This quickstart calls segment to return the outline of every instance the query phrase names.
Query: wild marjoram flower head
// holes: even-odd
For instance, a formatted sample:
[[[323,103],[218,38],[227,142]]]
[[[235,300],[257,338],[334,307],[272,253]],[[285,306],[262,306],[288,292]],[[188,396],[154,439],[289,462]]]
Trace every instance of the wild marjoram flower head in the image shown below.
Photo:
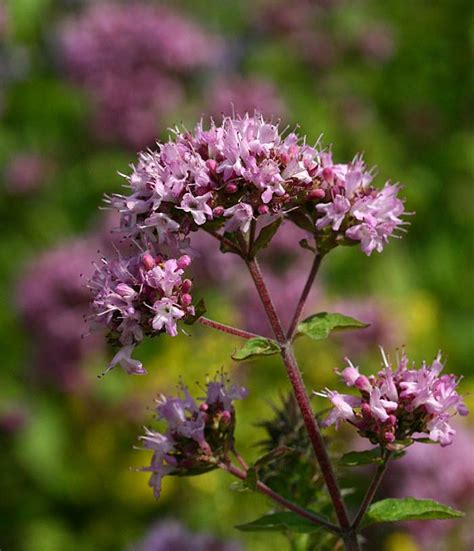
[[[141,470],[152,472],[149,485],[153,487],[156,498],[160,496],[162,478],[167,475],[192,475],[206,472],[217,467],[220,462],[226,460],[234,442],[235,412],[232,402],[244,398],[247,394],[246,388],[233,385],[228,387],[224,373],[206,384],[206,396],[199,398],[199,404],[192,398],[185,384],[179,385],[182,397],[160,396],[156,402],[157,418],[167,424],[166,430],[160,433],[146,428],[146,434],[140,438],[146,448],[154,451],[150,466]]]
[[[132,192],[128,195],[113,195],[107,201],[121,213],[121,229],[129,235],[168,245],[176,245],[192,232],[212,224],[212,230],[223,228],[225,232],[248,231],[252,220],[257,220],[264,226],[277,217],[286,217],[315,234],[320,248],[333,248],[337,243],[349,244],[359,242],[364,253],[370,255],[373,250],[381,252],[390,235],[404,223],[400,218],[404,211],[404,203],[398,198],[399,186],[388,183],[380,191],[370,185],[373,177],[359,155],[348,164],[334,164],[331,152],[309,146],[294,131],[284,135],[277,125],[257,114],[235,118],[225,117],[219,125],[212,121],[206,130],[201,121],[192,132],[176,130],[174,138],[163,144],[158,144],[158,150],[142,152],[127,181]]]
[[[111,343],[122,347],[109,365],[109,370],[119,363],[128,373],[139,374],[146,373],[141,363],[131,358],[131,354],[135,346],[147,335],[153,336],[160,333],[165,332],[171,336],[177,336],[177,321],[195,313],[190,292],[193,283],[188,279],[183,279],[184,270],[192,263],[188,255],[184,255],[176,259],[168,259],[150,250],[128,258],[118,257],[112,260],[103,259],[89,283],[93,296],[93,322],[105,325],[108,330],[108,338]]]
[[[409,363],[405,353],[399,359],[395,370],[382,349],[383,369],[375,376],[366,377],[347,359],[348,366],[340,374],[347,386],[358,388],[361,397],[326,390],[315,394],[329,399],[334,406],[325,421],[326,426],[336,423],[336,428],[344,421],[348,421],[356,427],[361,436],[368,438],[371,442],[390,449],[397,441],[407,445],[417,439],[426,438],[443,446],[450,445],[456,431],[449,423],[450,418],[457,413],[467,416],[467,409],[462,398],[456,391],[459,381],[454,375],[439,375],[444,367],[439,353],[430,366],[424,361],[420,369],[407,367]]]

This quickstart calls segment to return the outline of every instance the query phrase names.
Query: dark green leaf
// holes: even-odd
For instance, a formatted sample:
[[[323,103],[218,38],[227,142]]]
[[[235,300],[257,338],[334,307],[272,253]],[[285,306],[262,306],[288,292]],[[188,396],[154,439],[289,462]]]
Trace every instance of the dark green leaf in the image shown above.
[[[311,246],[308,241],[307,239],[301,239],[299,242],[300,247],[304,249],[308,250],[314,253],[316,252],[316,251],[315,247]]]
[[[432,500],[424,499],[417,499],[410,497],[399,499],[387,499],[376,502],[371,505],[368,510],[364,522],[364,526],[375,523],[392,522],[415,520],[450,519],[463,517],[464,513],[455,509]]]
[[[315,340],[319,340],[327,338],[331,332],[336,330],[359,329],[367,327],[370,325],[345,315],[337,313],[332,313],[322,312],[313,315],[307,318],[298,325],[297,329],[298,333],[306,335]]]
[[[372,464],[377,463],[381,463],[382,459],[380,451],[380,448],[374,448],[369,450],[359,451],[350,452],[343,455],[339,461],[339,465],[344,466],[354,466]]]
[[[292,512],[278,512],[265,515],[262,517],[252,522],[245,524],[236,526],[236,528],[242,531],[254,532],[265,531],[290,531],[298,533],[309,533],[316,532],[322,528]],[[318,516],[323,520],[327,521],[326,517]]]
[[[227,241],[221,241],[220,247],[220,251],[224,253],[229,253],[240,254],[236,251],[240,248],[238,243],[234,234],[226,232],[223,236],[226,240]],[[233,246],[231,245],[235,245],[235,249]]]
[[[287,446],[282,446],[275,448],[255,461],[254,466],[257,469],[282,457],[290,453],[294,452],[294,450]]]
[[[204,300],[205,299],[201,299],[195,306],[195,314],[191,316],[187,316],[184,320],[184,323],[188,325],[193,325],[200,317],[204,315],[207,310]]]
[[[279,345],[273,340],[262,337],[257,337],[248,340],[241,349],[238,350],[233,353],[232,358],[237,361],[245,360],[254,356],[263,355],[273,355],[279,353],[280,349]]]
[[[344,454],[339,461],[340,466],[350,467],[362,465],[373,464],[377,464],[382,463],[383,460],[380,452],[380,448],[373,448],[373,449],[357,452],[357,451]],[[400,458],[404,456],[406,452],[400,451],[393,453],[390,458],[391,460]]]
[[[315,230],[314,222],[305,214],[298,210],[294,210],[288,213],[288,218],[292,221],[299,227],[307,231],[312,234],[314,234]]]
[[[282,222],[282,218],[277,218],[277,219],[262,229],[259,234],[253,245],[252,250],[252,255],[254,255],[260,250],[266,247],[269,243],[277,231]]]
[[[257,486],[258,479],[257,474],[257,470],[253,467],[249,467],[247,471],[247,475],[245,479],[245,480],[242,481],[244,487],[249,489],[250,490],[255,491]]]

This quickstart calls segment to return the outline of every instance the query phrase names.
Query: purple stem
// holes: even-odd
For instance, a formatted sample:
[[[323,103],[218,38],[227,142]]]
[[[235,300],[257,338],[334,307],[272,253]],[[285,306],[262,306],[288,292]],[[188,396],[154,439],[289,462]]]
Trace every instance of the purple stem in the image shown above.
[[[301,374],[292,349],[291,342],[287,342],[281,323],[265,284],[256,259],[246,259],[246,262],[277,340],[281,347],[281,355],[304,421],[310,440],[319,464],[335,510],[347,550],[354,551],[359,550],[356,534],[352,530],[343,499],[316,419],[313,413]]]
[[[260,337],[259,335],[228,325],[209,319],[203,316],[201,316],[197,321],[201,324],[215,329],[222,332],[246,339],[250,339]]]
[[[296,309],[287,334],[287,339],[290,343],[293,338],[305,304],[308,296],[321,263],[323,257],[320,253],[316,252],[310,272],[297,305]]]
[[[267,496],[280,505],[306,519],[316,525],[321,526],[337,534],[341,534],[339,528],[335,525],[322,519],[280,495],[275,492],[265,484],[257,480],[256,488],[259,492]],[[248,473],[231,464],[227,464],[221,463],[220,467],[241,480],[245,480]]]
[[[378,465],[377,469],[361,505],[356,517],[353,522],[352,528],[355,532],[359,528],[364,518],[366,512],[373,500],[382,480],[387,468],[390,457],[390,454],[387,454],[383,462]]]

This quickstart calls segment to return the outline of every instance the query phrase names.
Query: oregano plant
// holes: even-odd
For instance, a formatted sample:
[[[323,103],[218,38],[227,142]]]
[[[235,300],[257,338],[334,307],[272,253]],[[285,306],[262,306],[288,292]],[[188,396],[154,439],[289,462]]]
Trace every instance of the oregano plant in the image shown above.
[[[221,123],[198,124],[192,132],[175,128],[169,141],[141,154],[127,179],[126,193],[106,197],[107,204],[120,213],[120,232],[135,245],[135,253],[102,259],[89,285],[92,291],[93,323],[106,326],[108,341],[119,348],[108,369],[120,364],[130,374],[146,374],[143,364],[132,357],[134,349],[146,336],[177,335],[179,324],[197,324],[241,338],[243,346],[228,353],[236,361],[252,361],[261,356],[279,356],[289,379],[289,393],[271,421],[255,420],[264,427],[269,437],[261,444],[262,456],[250,465],[242,456],[234,436],[236,417],[233,401],[244,399],[248,390],[230,383],[223,372],[208,381],[196,400],[183,383],[178,396],[159,396],[155,412],[163,427],[161,431],[147,430],[140,440],[152,453],[151,464],[143,469],[151,473],[150,484],[159,498],[162,478],[171,475],[194,475],[220,468],[237,479],[239,488],[264,494],[275,504],[269,513],[236,528],[245,531],[282,531],[291,539],[305,533],[308,549],[339,548],[355,551],[361,548],[360,534],[366,526],[376,523],[460,517],[463,513],[434,501],[408,498],[373,501],[388,464],[409,451],[409,446],[416,441],[450,445],[455,433],[449,421],[454,414],[467,415],[456,376],[443,374],[442,355],[418,367],[410,363],[405,352],[393,362],[382,349],[382,369],[367,378],[348,360],[339,375],[353,393],[345,394],[322,388],[313,393],[330,400],[330,411],[316,416],[293,349],[296,338],[325,339],[333,332],[364,328],[364,323],[338,312],[317,312],[302,320],[302,311],[321,264],[335,247],[357,245],[367,255],[382,251],[391,236],[404,229],[405,203],[398,197],[400,186],[387,182],[380,190],[372,185],[373,175],[359,155],[346,164],[333,162],[331,151],[309,145],[294,132],[281,132],[278,125],[257,114],[234,118],[224,117]],[[207,318],[204,300],[195,301],[194,282],[186,275],[193,258],[193,235],[204,231],[214,237],[223,254],[237,255],[247,268],[273,332],[272,339]],[[308,231],[308,238],[294,244],[308,250],[314,259],[299,299],[292,307],[293,315],[287,328],[283,326],[258,263],[258,254],[290,222]],[[334,468],[373,465],[376,472],[357,511],[350,514]],[[333,424],[338,428],[343,423],[348,423],[371,444],[366,451],[354,451],[334,459],[329,455],[322,429]]]

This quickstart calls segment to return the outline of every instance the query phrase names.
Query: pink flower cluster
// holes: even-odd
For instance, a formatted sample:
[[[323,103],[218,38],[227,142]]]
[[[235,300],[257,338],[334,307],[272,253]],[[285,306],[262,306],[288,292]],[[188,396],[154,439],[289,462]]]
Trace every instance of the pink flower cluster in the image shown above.
[[[184,94],[184,78],[191,72],[216,63],[221,51],[219,41],[209,35],[195,23],[163,6],[154,6],[140,2],[122,3],[98,2],[90,4],[78,17],[65,22],[61,30],[60,41],[65,67],[72,79],[88,92],[95,103],[95,125],[99,134],[103,138],[120,142],[134,149],[151,144],[156,134],[158,120],[164,118],[177,107]]]
[[[120,212],[122,229],[130,235],[145,235],[147,239],[163,244],[177,243],[181,238],[211,222],[214,230],[223,227],[225,232],[248,231],[253,220],[257,220],[264,225],[279,216],[285,216],[308,228],[314,228],[316,235],[333,246],[338,242],[360,242],[363,251],[369,256],[373,250],[381,251],[391,234],[403,223],[400,217],[404,211],[404,204],[397,196],[400,187],[387,183],[381,191],[371,186],[372,176],[359,156],[347,164],[334,164],[331,153],[321,151],[304,143],[295,132],[283,136],[277,124],[265,120],[261,115],[236,117],[224,117],[220,126],[212,122],[207,131],[200,122],[192,133],[176,131],[175,139],[159,145],[158,151],[141,152],[138,164],[127,179],[131,190],[131,195],[113,195],[108,202]]]
[[[344,394],[329,390],[315,394],[328,398],[334,406],[325,421],[325,426],[335,424],[337,428],[343,421],[347,421],[355,426],[363,437],[368,438],[372,443],[390,448],[396,442],[408,444],[417,439],[427,438],[444,446],[451,444],[455,431],[449,422],[451,417],[457,413],[467,416],[467,409],[462,398],[457,391],[459,380],[453,375],[440,375],[443,368],[440,353],[430,365],[423,363],[420,369],[408,368],[408,359],[404,352],[395,370],[382,349],[384,369],[375,376],[366,377],[347,359],[348,366],[340,374],[347,386],[356,388],[360,391],[361,397]]]
[[[119,363],[128,373],[139,374],[146,373],[141,363],[130,358],[135,345],[143,339],[145,335],[154,335],[165,332],[172,336],[177,336],[177,321],[195,313],[190,292],[192,285],[191,279],[183,279],[184,270],[191,264],[190,256],[184,255],[177,259],[167,259],[150,251],[127,258],[119,257],[112,260],[102,259],[102,265],[98,266],[89,284],[93,295],[94,322],[105,325],[108,330],[108,338],[111,343],[122,347],[112,360],[109,370]]]
[[[171,474],[195,474],[207,471],[217,466],[217,462],[224,460],[233,445],[235,422],[235,410],[232,402],[244,398],[247,394],[247,389],[235,385],[227,386],[225,377],[222,373],[218,378],[207,383],[206,396],[200,399],[199,404],[192,398],[186,386],[181,384],[180,389],[183,397],[169,397],[162,395],[158,398],[156,410],[158,420],[164,421],[167,425],[166,431],[162,433],[147,429],[145,435],[140,438],[147,449],[154,450],[150,466],[142,469],[152,473],[149,485],[153,487],[156,498],[160,497],[162,477]]]

